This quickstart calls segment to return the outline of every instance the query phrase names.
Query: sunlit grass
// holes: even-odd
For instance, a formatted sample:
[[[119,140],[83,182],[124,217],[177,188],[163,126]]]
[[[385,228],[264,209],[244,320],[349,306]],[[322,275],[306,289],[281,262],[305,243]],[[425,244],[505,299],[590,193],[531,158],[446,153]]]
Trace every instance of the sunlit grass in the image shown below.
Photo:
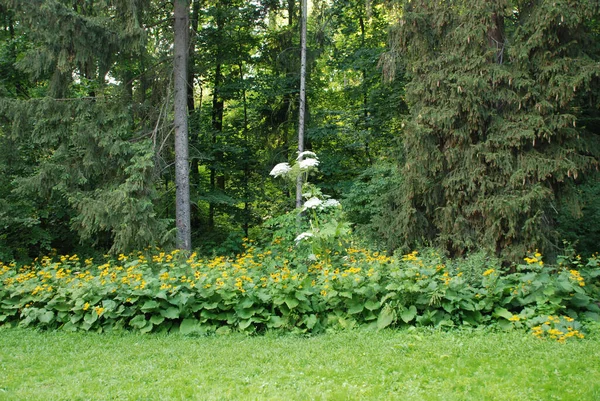
[[[123,399],[164,400],[185,399],[208,400],[482,400],[600,400],[600,340],[596,338],[561,343],[540,340],[522,332],[500,333],[489,332],[449,333],[420,330],[410,331],[353,331],[309,337],[269,335],[254,337],[239,335],[200,337],[185,337],[174,335],[105,334],[48,332],[14,329],[0,330],[0,400],[85,400]]]

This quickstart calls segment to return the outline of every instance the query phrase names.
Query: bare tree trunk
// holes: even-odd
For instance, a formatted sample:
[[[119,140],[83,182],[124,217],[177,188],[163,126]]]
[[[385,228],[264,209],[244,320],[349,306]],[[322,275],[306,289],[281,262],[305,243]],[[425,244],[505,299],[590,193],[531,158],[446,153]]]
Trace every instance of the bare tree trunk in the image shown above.
[[[298,132],[298,153],[304,152],[305,111],[306,111],[306,53],[307,47],[306,43],[307,31],[307,0],[301,0],[301,54],[300,77],[299,125]],[[296,207],[299,208],[302,206],[302,176],[300,173],[297,178],[296,193]]]
[[[187,84],[188,50],[189,20],[189,0],[174,0],[174,32],[175,36],[174,47],[174,110],[175,140],[175,169],[177,248],[184,250],[191,250],[190,205],[188,153]]]

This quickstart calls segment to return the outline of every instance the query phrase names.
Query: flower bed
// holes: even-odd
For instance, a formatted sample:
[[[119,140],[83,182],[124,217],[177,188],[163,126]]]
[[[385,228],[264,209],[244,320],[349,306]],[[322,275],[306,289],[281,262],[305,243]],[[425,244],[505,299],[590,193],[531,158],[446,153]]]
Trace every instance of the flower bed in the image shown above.
[[[246,252],[234,258],[219,257],[200,259],[194,254],[186,257],[177,252],[141,252],[101,261],[81,260],[76,256],[44,257],[27,266],[0,263],[0,324],[76,330],[108,331],[118,329],[130,329],[142,332],[177,331],[184,333],[201,333],[239,331],[251,333],[277,329],[306,333],[371,324],[375,328],[427,325],[442,327],[495,325],[503,329],[528,328],[537,336],[561,340],[583,337],[581,323],[587,320],[599,320],[600,270],[596,256],[584,263],[578,258],[563,258],[558,266],[545,266],[540,254],[530,254],[514,273],[503,271],[496,262],[476,256],[463,260],[447,260],[434,251],[414,252],[399,258],[392,258],[362,249],[346,248],[343,252],[313,261],[298,255],[292,245],[276,240],[268,249],[260,249],[246,242]]]

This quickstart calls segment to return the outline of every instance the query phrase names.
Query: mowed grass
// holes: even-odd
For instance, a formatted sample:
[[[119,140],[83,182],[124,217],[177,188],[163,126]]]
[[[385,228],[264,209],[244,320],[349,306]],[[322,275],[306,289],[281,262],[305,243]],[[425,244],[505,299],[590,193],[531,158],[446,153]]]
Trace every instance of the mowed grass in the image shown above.
[[[203,337],[186,337],[174,335],[104,334],[49,332],[4,328],[0,333],[0,400],[342,400],[600,400],[600,340],[596,338],[575,341],[564,344],[536,339],[527,333],[406,331],[390,331],[376,332],[359,330],[309,337],[270,334],[254,337],[235,335]]]

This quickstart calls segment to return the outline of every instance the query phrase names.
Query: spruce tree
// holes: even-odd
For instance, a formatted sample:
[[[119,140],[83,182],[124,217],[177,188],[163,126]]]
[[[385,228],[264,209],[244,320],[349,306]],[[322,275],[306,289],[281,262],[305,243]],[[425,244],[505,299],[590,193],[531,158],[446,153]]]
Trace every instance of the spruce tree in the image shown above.
[[[131,103],[131,82],[119,79],[131,74],[128,66],[143,49],[145,41],[138,17],[146,0],[130,0],[111,3],[49,0],[18,1],[0,0],[0,5],[9,11],[19,29],[20,40],[27,41],[12,68],[27,78],[26,87],[14,96],[5,91],[0,99],[0,147],[11,146],[11,154],[1,153],[0,163],[9,175],[7,194],[21,204],[18,209],[13,202],[0,203],[0,222],[11,235],[26,232],[32,227],[41,229],[45,234],[31,253],[53,246],[70,253],[79,240],[117,251],[136,249],[166,240],[168,226],[155,209],[156,192],[155,155],[150,132],[143,129],[145,123],[136,113],[136,105]],[[24,211],[18,219],[10,218],[11,211]]]
[[[412,110],[403,133],[403,153],[400,171],[404,182],[395,202],[395,225],[401,234],[401,245],[407,248],[421,242],[435,243],[455,255],[481,248],[513,260],[536,248],[548,250],[553,242],[557,198],[565,199],[578,177],[598,165],[597,136],[579,124],[582,99],[593,99],[597,109],[599,68],[598,34],[589,22],[599,17],[598,2],[594,0],[511,1],[507,0],[417,0],[408,2],[393,37],[397,52],[402,52],[406,70],[412,80],[407,86],[407,100]]]

